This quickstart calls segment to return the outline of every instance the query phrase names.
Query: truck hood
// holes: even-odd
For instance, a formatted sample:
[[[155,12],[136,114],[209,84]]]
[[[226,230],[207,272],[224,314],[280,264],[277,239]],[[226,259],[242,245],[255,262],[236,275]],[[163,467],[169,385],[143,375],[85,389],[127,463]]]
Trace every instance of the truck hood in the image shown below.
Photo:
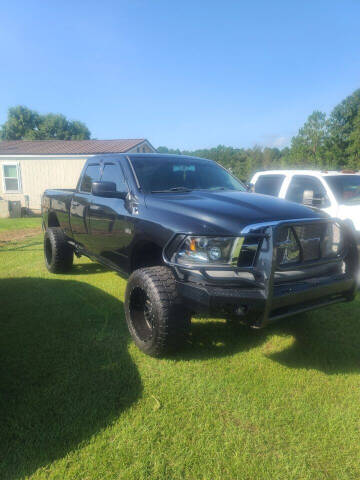
[[[184,232],[221,234],[238,234],[243,227],[251,224],[270,221],[310,218],[327,217],[323,212],[315,211],[298,204],[269,196],[245,192],[229,191],[214,192],[202,191],[183,193],[159,193],[146,196],[145,201],[147,207],[151,209],[159,221],[175,230]]]

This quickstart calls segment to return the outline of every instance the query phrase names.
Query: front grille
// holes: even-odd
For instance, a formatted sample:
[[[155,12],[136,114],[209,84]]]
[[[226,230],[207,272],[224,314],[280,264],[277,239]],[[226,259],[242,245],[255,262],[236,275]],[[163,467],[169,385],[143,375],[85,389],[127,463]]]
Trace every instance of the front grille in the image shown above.
[[[277,261],[278,265],[300,264],[308,262],[315,262],[320,260],[340,257],[343,251],[342,234],[340,227],[334,222],[311,223],[282,227],[279,231],[277,237]]]
[[[302,247],[303,256],[302,259],[304,262],[317,260],[321,258],[321,244],[325,235],[327,225],[326,223],[320,224],[313,223],[313,224],[302,225],[293,227],[295,231],[297,237]]]

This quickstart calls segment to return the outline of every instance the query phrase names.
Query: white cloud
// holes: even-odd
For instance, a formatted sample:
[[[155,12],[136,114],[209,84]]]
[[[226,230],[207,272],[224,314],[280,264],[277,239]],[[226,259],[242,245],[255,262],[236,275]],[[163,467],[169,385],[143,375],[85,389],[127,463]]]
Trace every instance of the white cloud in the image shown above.
[[[288,146],[290,143],[291,137],[281,136],[277,136],[272,139],[269,146],[277,148],[282,148]]]

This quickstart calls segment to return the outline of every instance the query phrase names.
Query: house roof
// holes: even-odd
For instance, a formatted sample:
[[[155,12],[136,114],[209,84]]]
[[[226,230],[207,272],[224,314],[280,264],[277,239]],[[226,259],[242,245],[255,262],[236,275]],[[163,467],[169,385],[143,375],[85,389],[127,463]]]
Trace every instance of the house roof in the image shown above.
[[[12,141],[0,141],[0,155],[14,155],[18,154],[23,155],[38,155],[85,154],[123,153],[132,149],[147,140],[146,139],[126,139],[104,140],[55,140],[25,141],[20,140]]]

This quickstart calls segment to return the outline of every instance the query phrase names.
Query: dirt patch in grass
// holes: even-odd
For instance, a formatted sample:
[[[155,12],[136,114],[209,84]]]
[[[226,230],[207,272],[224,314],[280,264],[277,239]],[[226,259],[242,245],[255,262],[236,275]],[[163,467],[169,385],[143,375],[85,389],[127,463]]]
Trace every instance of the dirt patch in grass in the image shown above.
[[[27,238],[35,236],[41,233],[41,227],[37,227],[35,228],[29,228],[25,229],[13,230],[0,231],[0,245],[5,244],[11,242],[22,240]]]

